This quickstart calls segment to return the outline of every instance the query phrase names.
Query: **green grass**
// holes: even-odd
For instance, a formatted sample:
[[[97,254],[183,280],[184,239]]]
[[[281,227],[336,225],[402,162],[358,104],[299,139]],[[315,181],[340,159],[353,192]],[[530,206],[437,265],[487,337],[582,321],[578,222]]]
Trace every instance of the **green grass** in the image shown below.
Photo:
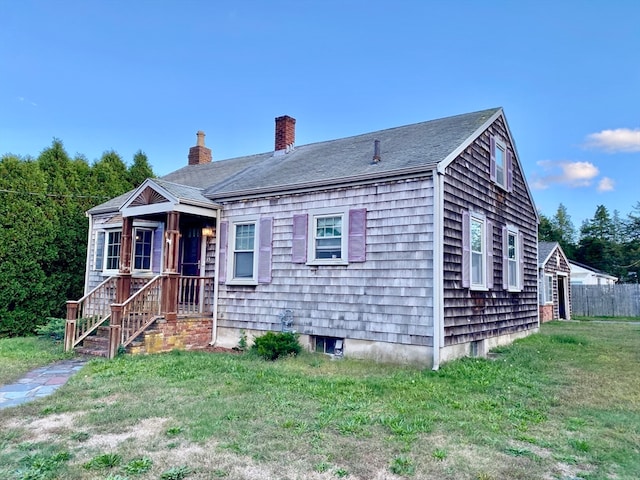
[[[635,322],[640,323],[640,317],[610,317],[608,316],[598,317],[573,316],[572,315],[572,320],[588,322],[592,321],[605,322]]]
[[[65,478],[80,480],[95,478],[81,466],[106,452],[121,455],[122,463],[113,467],[113,475],[132,476],[125,468],[147,459],[134,478],[154,480],[166,473],[177,478],[189,471],[188,479],[219,477],[234,478],[381,478],[388,476],[473,480],[511,478],[530,480],[542,478],[635,479],[640,468],[640,356],[640,325],[555,322],[542,325],[541,333],[496,350],[496,360],[464,359],[445,364],[439,372],[350,360],[332,361],[323,355],[303,354],[269,363],[247,355],[176,352],[149,356],[123,356],[111,361],[94,360],[52,397],[0,412],[0,465],[9,465],[6,478],[12,480],[20,447],[44,436],[42,426],[29,428],[35,420],[55,424],[43,445],[73,454],[65,466]],[[36,442],[33,454],[45,447]]]
[[[24,337],[20,338],[0,338],[0,386],[12,382],[30,370],[71,356],[63,352],[63,345],[49,340],[36,337]]]

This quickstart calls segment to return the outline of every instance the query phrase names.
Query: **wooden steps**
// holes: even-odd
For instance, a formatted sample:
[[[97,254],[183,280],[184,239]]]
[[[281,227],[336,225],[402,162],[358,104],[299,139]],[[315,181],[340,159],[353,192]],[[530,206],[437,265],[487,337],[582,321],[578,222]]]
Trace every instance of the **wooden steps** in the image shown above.
[[[108,358],[109,330],[109,326],[101,326],[97,328],[95,335],[90,335],[83,340],[81,346],[77,346],[75,349],[76,352],[81,354]]]

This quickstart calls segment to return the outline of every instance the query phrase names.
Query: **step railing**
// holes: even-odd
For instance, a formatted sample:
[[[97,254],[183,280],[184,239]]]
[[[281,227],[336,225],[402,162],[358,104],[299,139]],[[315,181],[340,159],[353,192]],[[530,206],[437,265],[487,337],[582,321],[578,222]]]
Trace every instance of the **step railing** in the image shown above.
[[[191,276],[183,276],[179,278],[178,296],[178,315],[189,315],[205,313],[212,313],[213,295],[213,289],[214,285],[213,278],[209,277]]]
[[[65,351],[70,351],[97,329],[101,325],[105,324],[111,318],[111,304],[116,300],[117,276],[112,276],[105,280],[85,296],[76,301],[67,301],[67,313],[65,329]],[[141,277],[131,278],[131,290],[135,292],[139,290],[147,283],[148,279]]]
[[[111,323],[112,326],[120,327],[116,335],[110,336],[109,355],[112,359],[120,346],[125,347],[129,344],[152,323],[162,314],[162,275],[158,275],[148,282],[139,290],[122,304],[113,304],[111,308],[113,315]]]
[[[89,293],[77,301],[67,301],[67,313],[65,329],[65,351],[70,351],[102,324],[106,322],[111,315],[111,303],[115,300],[116,294],[116,277],[109,277]]]

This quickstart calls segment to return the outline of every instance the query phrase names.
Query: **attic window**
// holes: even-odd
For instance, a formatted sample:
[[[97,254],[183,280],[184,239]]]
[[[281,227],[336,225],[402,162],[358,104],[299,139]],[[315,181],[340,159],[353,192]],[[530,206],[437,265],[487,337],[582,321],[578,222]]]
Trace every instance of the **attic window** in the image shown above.
[[[510,192],[512,190],[513,182],[513,163],[512,154],[503,141],[494,136],[490,136],[490,179],[502,188]]]

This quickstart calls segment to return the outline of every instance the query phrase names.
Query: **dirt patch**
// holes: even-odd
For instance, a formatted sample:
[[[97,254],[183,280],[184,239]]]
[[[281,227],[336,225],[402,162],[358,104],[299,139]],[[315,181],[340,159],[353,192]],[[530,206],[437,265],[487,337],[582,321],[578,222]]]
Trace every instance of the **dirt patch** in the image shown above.
[[[82,412],[69,413],[49,415],[45,417],[36,419],[30,418],[24,418],[12,420],[7,423],[7,427],[11,429],[21,429],[24,433],[24,439],[35,443],[51,441],[53,437],[69,434],[74,431],[75,420]]]

